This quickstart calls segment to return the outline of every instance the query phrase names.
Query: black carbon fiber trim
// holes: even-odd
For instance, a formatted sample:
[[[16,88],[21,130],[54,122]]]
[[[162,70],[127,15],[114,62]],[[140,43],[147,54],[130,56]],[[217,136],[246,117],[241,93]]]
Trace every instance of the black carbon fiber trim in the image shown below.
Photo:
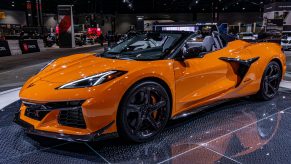
[[[249,70],[252,64],[259,60],[259,57],[252,58],[247,60],[243,60],[236,58],[220,57],[219,59],[226,62],[231,63],[229,64],[238,64],[238,66],[239,66],[237,70],[233,67],[233,65],[232,66],[237,75],[241,78],[240,79],[236,86],[237,88],[240,85],[243,80],[245,76]]]

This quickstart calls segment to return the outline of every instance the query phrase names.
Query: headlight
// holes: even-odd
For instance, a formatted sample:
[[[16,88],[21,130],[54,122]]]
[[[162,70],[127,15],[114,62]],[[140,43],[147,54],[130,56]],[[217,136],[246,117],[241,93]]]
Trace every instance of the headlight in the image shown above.
[[[107,71],[109,72],[102,73],[88,77],[75,81],[69,83],[62,86],[56,89],[66,89],[81,88],[90,87],[102,84],[103,83],[111,80],[121,76],[127,72],[121,71]]]
[[[53,60],[51,61],[42,68],[39,72],[43,71],[43,70],[53,63],[55,60]]]

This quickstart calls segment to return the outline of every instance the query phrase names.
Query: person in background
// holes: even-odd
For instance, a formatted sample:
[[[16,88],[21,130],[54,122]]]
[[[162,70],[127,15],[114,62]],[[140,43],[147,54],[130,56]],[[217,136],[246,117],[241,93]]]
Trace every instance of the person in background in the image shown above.
[[[99,42],[103,48],[104,43],[103,45],[104,39],[104,35],[102,33],[99,37]]]
[[[20,32],[19,41],[23,41],[24,40],[24,36],[25,32],[23,31]]]
[[[111,39],[109,33],[108,31],[105,37],[107,41],[108,45],[109,48],[111,45]]]
[[[83,42],[84,45],[88,44],[87,43],[87,37],[86,33],[83,33],[82,37],[81,38]]]

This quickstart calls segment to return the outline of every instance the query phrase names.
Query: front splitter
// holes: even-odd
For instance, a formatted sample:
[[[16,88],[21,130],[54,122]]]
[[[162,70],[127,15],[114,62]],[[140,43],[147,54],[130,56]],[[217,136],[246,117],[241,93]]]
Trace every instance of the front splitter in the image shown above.
[[[103,134],[105,130],[106,130],[111,127],[114,123],[114,121],[97,131],[88,135],[71,135],[59,133],[55,133],[51,132],[37,130],[30,124],[20,119],[20,114],[18,111],[15,115],[14,120],[14,122],[23,127],[26,133],[39,136],[61,140],[72,142],[91,142],[109,139],[110,138],[118,137],[117,133]]]

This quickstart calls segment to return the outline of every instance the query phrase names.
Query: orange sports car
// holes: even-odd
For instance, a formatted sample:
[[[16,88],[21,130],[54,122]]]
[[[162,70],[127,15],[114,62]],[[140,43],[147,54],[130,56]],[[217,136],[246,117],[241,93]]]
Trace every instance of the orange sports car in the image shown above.
[[[127,140],[135,142],[144,142],[150,140],[164,128],[170,119],[176,119],[202,110],[210,105],[214,105],[223,101],[244,96],[251,96],[260,100],[270,100],[278,93],[279,85],[286,70],[286,58],[279,45],[272,43],[263,43],[251,44],[240,40],[228,41],[225,36],[215,32],[210,36],[206,36],[202,42],[196,42],[196,34],[189,32],[179,32],[169,31],[167,32],[155,32],[143,33],[124,41],[100,54],[80,54],[61,58],[50,63],[24,85],[20,93],[22,104],[20,111],[16,114],[15,121],[25,127],[27,133],[71,141],[92,141],[119,136]]]

